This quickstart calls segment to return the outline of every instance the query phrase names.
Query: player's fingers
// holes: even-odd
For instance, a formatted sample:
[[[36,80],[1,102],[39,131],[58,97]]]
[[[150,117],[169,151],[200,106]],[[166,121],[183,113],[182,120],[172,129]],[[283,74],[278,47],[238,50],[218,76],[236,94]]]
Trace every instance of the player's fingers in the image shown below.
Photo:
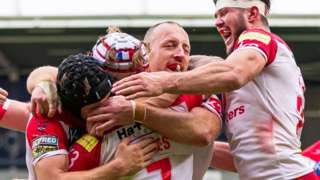
[[[145,91],[143,91],[141,92],[135,93],[128,96],[126,96],[127,101],[128,100],[132,100],[142,97],[149,97],[153,95],[149,95],[149,93]]]
[[[143,159],[144,162],[152,160],[152,159],[156,154],[158,152],[155,148],[155,150],[153,150],[146,154],[144,154]]]
[[[37,104],[34,99],[31,99],[31,109],[30,109],[32,114],[34,115],[32,116],[36,116],[37,108]]]
[[[49,109],[48,101],[46,97],[42,97],[40,101],[39,102],[38,107],[39,105],[39,111],[40,109],[39,113],[42,115],[43,115],[47,116]]]
[[[56,96],[50,97],[52,96],[49,96],[47,101],[48,105],[48,112],[47,116],[50,118],[54,116],[57,110],[58,102],[58,100]]]
[[[141,80],[134,80],[132,81],[126,82],[117,86],[112,88],[112,92],[118,95],[122,95],[119,93],[126,89],[137,86],[139,86],[143,87],[142,82]]]
[[[144,168],[151,164],[153,162],[151,158],[150,160],[144,161],[143,166]]]
[[[120,85],[121,88],[121,85],[125,84],[125,83],[134,81],[134,80],[138,79],[139,76],[135,75],[131,75],[131,76],[124,78],[118,81],[113,84],[113,87],[117,89]],[[113,90],[112,92],[114,92]]]
[[[1,88],[0,89],[0,94],[4,96],[8,96],[8,92],[5,90]]]
[[[149,145],[149,144],[154,143],[154,139],[150,137],[148,138],[142,139],[142,140],[137,143],[136,142],[137,146],[138,146],[143,149]]]
[[[124,138],[121,142],[120,144],[124,144],[127,145],[131,142],[132,138],[131,136]]]
[[[87,112],[87,117],[97,116],[98,115],[103,114],[112,113],[112,109],[107,106],[103,106],[105,107],[98,107]]]
[[[48,110],[48,117],[50,118],[54,116],[57,110],[57,103],[53,102],[49,102],[48,107],[49,105]]]
[[[87,123],[87,127],[86,125],[87,130],[89,133],[89,134],[93,135],[97,135],[96,132],[96,126],[100,125],[99,124]]]
[[[143,154],[147,155],[148,154],[152,154],[157,151],[158,145],[158,143],[154,141],[153,142],[144,147],[142,151],[143,153]]]
[[[62,113],[62,107],[61,103],[59,103],[61,101],[58,101],[58,107],[57,109],[59,113]]]
[[[112,113],[106,113],[104,114],[99,114],[91,116],[88,116],[87,119],[88,122],[101,122],[108,121],[113,118],[114,114]]]
[[[117,95],[121,95],[126,96],[137,93],[138,92],[143,92],[145,88],[144,87],[143,85],[133,85],[133,86],[122,89],[116,92]]]
[[[0,99],[1,101],[5,101],[7,98],[8,97],[1,94],[0,95]]]
[[[98,107],[97,103],[92,104],[88,105],[87,105],[82,108],[81,109],[81,117],[85,119],[87,119],[87,116],[88,118],[90,112],[97,108],[98,108]]]
[[[114,127],[117,126],[116,121],[115,121],[111,119],[111,120],[108,121],[96,127],[97,134],[102,135],[104,134],[104,132],[108,131]]]

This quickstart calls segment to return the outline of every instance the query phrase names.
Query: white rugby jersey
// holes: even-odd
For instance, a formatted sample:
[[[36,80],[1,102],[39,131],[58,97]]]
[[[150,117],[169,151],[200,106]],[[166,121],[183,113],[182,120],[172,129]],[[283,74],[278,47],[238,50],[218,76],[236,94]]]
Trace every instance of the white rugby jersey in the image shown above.
[[[300,144],[301,146],[300,137],[304,121],[303,113],[304,107],[304,82],[299,68],[296,64],[293,54],[284,41],[272,33],[257,29],[252,29],[244,32],[240,35],[235,45],[234,51],[239,51],[247,48],[254,49],[261,53],[265,58],[267,62],[262,72],[255,78],[240,89],[224,94],[224,100],[226,108],[226,118],[227,134],[236,166],[238,170],[240,178],[244,180],[257,179],[267,180],[272,179],[291,179],[299,177],[312,171],[314,162],[307,158],[301,155]]]
[[[98,142],[98,140],[91,136],[86,135],[79,139],[71,148],[72,153],[68,158],[72,160],[70,170],[74,171],[92,168],[108,162],[113,159],[118,145],[124,137],[134,136],[132,143],[136,142],[142,139],[142,138],[151,137],[158,139],[158,146],[159,152],[154,156],[152,165],[151,164],[131,178],[139,180],[148,179],[148,180],[152,179],[156,180],[160,179],[165,180],[184,180],[193,179],[193,172],[197,179],[201,179],[205,171],[208,167],[208,163],[202,160],[211,152],[212,146],[208,146],[207,148],[194,148],[193,146],[180,144],[150,130],[139,123],[135,123],[135,124],[122,127],[115,130],[104,136],[103,142]],[[221,108],[221,104],[217,97],[213,96],[203,103],[203,97],[195,95],[180,95],[177,101],[169,108],[176,111],[188,111],[197,106],[202,105],[207,107],[211,111],[215,113],[220,117]],[[94,155],[100,157],[99,160],[96,158],[88,163],[88,159]],[[195,168],[194,164],[195,162],[197,166]],[[201,155],[198,153],[205,153]]]
[[[208,169],[208,164],[204,162],[198,167],[194,167],[194,158],[196,157],[201,159],[198,154],[194,157],[194,150],[201,151],[192,146],[178,143],[169,139],[162,135],[156,133],[147,128],[142,125],[135,123],[135,124],[120,128],[106,136],[102,145],[103,152],[100,163],[107,162],[113,158],[117,146],[123,138],[132,134],[136,141],[142,138],[149,137],[159,138],[159,152],[153,157],[153,163],[148,166],[136,174],[132,179],[138,179],[140,180],[149,179],[176,180],[191,180],[193,177],[193,171],[197,172],[198,176],[203,176],[203,172],[202,169]],[[220,116],[221,108],[221,104],[217,97],[214,95],[205,102],[203,104],[203,97],[198,95],[180,95],[176,102],[169,108],[176,111],[186,112],[197,106],[201,105],[201,104]],[[202,152],[203,152],[209,148],[204,148]]]

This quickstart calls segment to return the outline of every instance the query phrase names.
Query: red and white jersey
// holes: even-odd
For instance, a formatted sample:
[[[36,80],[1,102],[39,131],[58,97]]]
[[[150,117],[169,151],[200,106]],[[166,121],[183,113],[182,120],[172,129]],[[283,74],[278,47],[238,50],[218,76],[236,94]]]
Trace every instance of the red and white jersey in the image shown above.
[[[58,114],[54,117],[50,119],[41,117],[31,117],[27,125],[26,132],[26,162],[29,174],[29,180],[35,180],[36,178],[33,167],[37,162],[43,158],[45,158],[57,155],[68,155],[69,144],[71,144],[82,135],[81,130],[72,128],[64,122],[79,121],[73,116],[67,112],[63,112],[62,114]]]
[[[7,111],[7,109],[8,109],[11,102],[11,100],[10,99],[6,99],[6,101],[2,104],[0,106],[0,121],[4,115]]]
[[[205,147],[194,147],[193,156],[194,156],[193,169],[193,180],[202,180],[204,175],[208,169],[209,166],[211,162],[213,156],[213,152],[214,148],[213,147],[214,145],[212,141],[212,143]]]
[[[206,163],[198,163],[202,160],[202,156],[194,155],[195,149],[193,146],[181,144],[171,140],[166,137],[156,133],[136,122],[135,124],[122,127],[104,136],[102,142],[90,135],[86,135],[79,139],[71,148],[71,153],[69,154],[70,164],[70,170],[82,170],[89,169],[108,162],[113,159],[118,145],[123,138],[130,136],[134,137],[132,143],[137,142],[146,137],[152,137],[158,139],[159,147],[159,153],[156,154],[153,159],[154,162],[131,178],[136,179],[161,179],[168,180],[181,179],[188,180],[193,178],[193,173],[195,172],[201,177],[196,179],[201,179],[204,173],[202,169],[207,169],[209,165]],[[186,112],[190,110],[194,107],[199,106],[202,104],[220,116],[221,108],[221,104],[217,97],[213,96],[205,102],[203,102],[203,97],[194,95],[181,95],[170,108],[175,111]],[[197,149],[196,153],[205,152],[213,146],[208,147],[203,150]],[[197,157],[197,160],[199,167],[194,167],[194,157]],[[98,155],[93,160],[90,158],[90,163],[88,163],[88,157],[92,157],[92,154]]]
[[[293,54],[284,41],[274,34],[257,29],[253,29],[242,32],[235,44],[234,51],[240,51],[248,48],[253,49],[262,54],[266,61],[266,65],[260,74],[240,89],[224,94],[224,100],[226,108],[226,118],[227,134],[236,166],[241,179],[249,180],[252,179],[292,179],[307,174],[313,170],[314,162],[307,158],[301,155],[300,144],[301,146],[300,137],[304,121],[303,113],[304,107],[304,82],[299,68],[296,64]]]

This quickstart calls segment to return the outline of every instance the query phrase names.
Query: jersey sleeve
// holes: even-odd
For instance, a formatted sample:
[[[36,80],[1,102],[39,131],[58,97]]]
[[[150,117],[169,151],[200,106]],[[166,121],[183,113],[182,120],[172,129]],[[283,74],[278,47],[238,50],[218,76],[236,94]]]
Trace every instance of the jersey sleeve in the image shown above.
[[[222,115],[222,108],[221,101],[217,95],[213,94],[203,102],[202,105],[204,107],[210,111],[214,113],[221,119]]]
[[[11,102],[10,98],[9,100],[8,98],[4,103],[0,105],[0,120],[1,120],[7,111],[7,109],[8,109]]]
[[[85,135],[84,135],[73,144],[70,146],[70,150],[68,155],[69,159],[69,171],[73,171],[88,170],[99,166],[100,162],[101,144],[101,140],[94,136],[87,134]]]
[[[61,155],[63,154],[67,155],[67,150],[68,146],[67,142],[67,135],[63,128],[56,117],[50,119],[39,117],[32,117],[28,124],[26,131],[26,136],[28,145],[29,145],[32,152],[33,166],[41,159],[57,155]]]
[[[255,29],[251,30],[248,30],[243,32],[239,37],[235,45],[234,50],[235,51],[242,49],[249,48],[257,50],[265,59],[267,65],[272,63],[274,60],[276,55],[277,49],[277,45],[276,41],[273,37],[272,34],[264,31],[262,30]]]

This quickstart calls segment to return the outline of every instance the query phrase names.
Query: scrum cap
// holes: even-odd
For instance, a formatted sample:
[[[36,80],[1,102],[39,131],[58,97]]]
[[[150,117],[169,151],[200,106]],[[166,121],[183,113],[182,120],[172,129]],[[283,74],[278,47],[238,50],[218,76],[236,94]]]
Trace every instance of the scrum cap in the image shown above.
[[[98,39],[92,50],[93,57],[94,57],[104,63],[104,67],[108,70],[112,72],[118,72],[122,73],[133,72],[143,72],[148,65],[148,58],[146,48],[144,44],[139,40],[128,34],[119,32],[115,32],[106,35]]]
[[[80,54],[75,54],[77,55],[72,55],[63,60],[63,62],[59,65],[58,69],[57,82],[57,91],[61,101],[63,107],[66,108],[77,115],[80,115],[81,108],[86,105],[97,102],[105,97],[110,95],[113,79],[111,75],[103,69],[103,67],[99,61],[95,59],[91,56]]]

